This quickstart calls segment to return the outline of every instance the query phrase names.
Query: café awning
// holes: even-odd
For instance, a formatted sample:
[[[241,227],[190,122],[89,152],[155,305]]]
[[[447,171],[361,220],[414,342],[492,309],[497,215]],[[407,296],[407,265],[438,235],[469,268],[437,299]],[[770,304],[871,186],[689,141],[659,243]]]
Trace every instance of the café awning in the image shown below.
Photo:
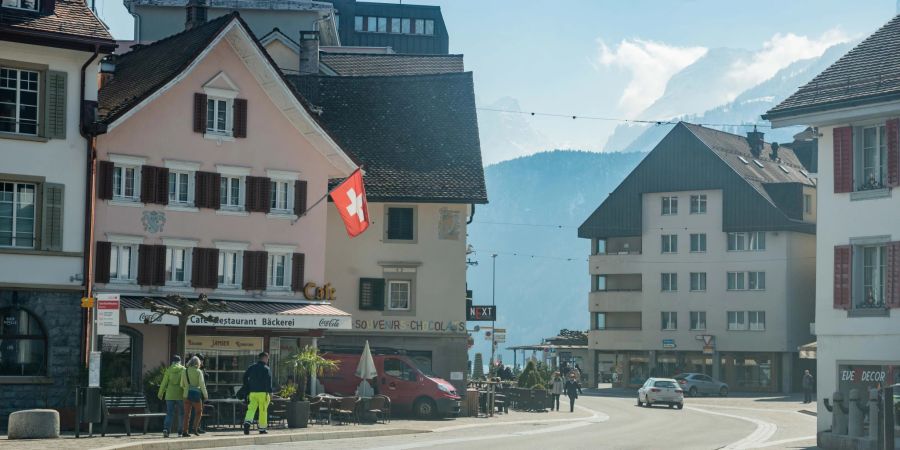
[[[241,300],[223,300],[224,305],[223,311],[209,312],[208,315],[217,318],[217,321],[208,321],[196,316],[190,318],[189,326],[268,329],[351,329],[351,315],[330,305],[292,302]],[[121,296],[121,306],[125,311],[126,321],[133,324],[144,323],[152,316],[152,312],[143,305],[144,296]],[[178,325],[177,317],[172,316],[163,316],[152,323],[166,325]],[[153,298],[158,302],[172,306],[173,304],[164,298]]]
[[[817,341],[816,341],[798,347],[799,353],[799,358],[804,359],[816,359],[817,347]]]

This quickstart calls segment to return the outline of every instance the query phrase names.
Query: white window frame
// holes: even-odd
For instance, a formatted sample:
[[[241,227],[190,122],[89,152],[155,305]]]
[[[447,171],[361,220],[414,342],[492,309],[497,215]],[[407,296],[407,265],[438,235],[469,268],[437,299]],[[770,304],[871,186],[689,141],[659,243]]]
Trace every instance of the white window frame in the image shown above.
[[[766,331],[766,316],[765,311],[747,311],[747,329],[751,331]]]
[[[690,253],[707,253],[707,237],[706,233],[691,233],[690,236]]]
[[[132,204],[139,204],[141,195],[141,168],[146,162],[145,158],[127,155],[109,154],[109,161],[113,163],[114,167],[113,172],[113,196],[112,201],[117,203]],[[125,196],[125,170],[132,168],[134,172],[133,181],[134,185],[132,191],[132,196]],[[118,170],[121,181],[121,189],[117,190],[115,185],[116,173]]]
[[[700,331],[707,329],[706,311],[691,311],[689,314],[689,331]]]
[[[396,279],[388,279],[387,284],[388,310],[397,311],[407,311],[411,309],[412,299],[412,280]],[[406,285],[406,307],[394,307],[393,300],[394,286]]]
[[[746,276],[747,286],[746,284],[747,290],[756,291],[762,291],[766,289],[766,275],[765,271],[749,271]]]
[[[707,272],[690,272],[690,285],[689,287],[691,292],[705,292],[707,289]]]
[[[138,255],[139,245],[143,243],[144,238],[139,236],[118,235],[108,234],[106,239],[111,243],[110,266],[110,284],[128,284],[135,285],[137,282],[138,260]],[[121,256],[126,248],[130,250],[128,269],[130,277],[122,277],[121,272],[124,266]],[[113,277],[113,267],[114,263],[116,267],[116,277]]]
[[[12,118],[15,122],[14,131],[5,131],[1,132],[26,136],[38,136],[41,131],[42,121],[41,123],[43,93],[42,91],[43,80],[41,71],[7,66],[0,66],[1,69],[15,72],[14,88],[2,88],[5,89],[10,89],[15,91],[14,111],[16,115]],[[36,105],[24,105],[35,108],[34,133],[23,132],[20,127],[21,123],[22,96],[22,92],[34,92],[36,99]],[[36,86],[35,90],[22,88],[22,73],[35,74],[37,79],[33,81],[29,80],[28,83],[34,82]],[[5,8],[19,9],[29,11],[31,9],[4,5]],[[36,5],[38,0],[35,0]],[[6,0],[0,0],[5,2]]]
[[[678,196],[663,196],[661,203],[661,215],[665,216],[674,215],[678,214]]]
[[[746,272],[740,271],[730,271],[726,273],[726,290],[731,291],[742,291],[747,290]]]
[[[277,201],[279,194],[284,192],[287,197],[284,202],[286,206],[284,209],[280,208],[271,207],[269,217],[295,217],[294,212],[294,197],[295,181],[299,179],[300,173],[298,172],[278,170],[267,170],[267,175],[273,185],[272,194]],[[286,190],[278,192],[275,187],[282,183],[286,184]],[[272,204],[273,199],[270,196],[269,203]]]
[[[291,287],[292,257],[295,248],[294,246],[272,245],[267,245],[264,246],[268,254],[266,282],[266,289],[270,291],[290,291]],[[272,284],[275,279],[275,274],[273,270],[276,262],[276,258],[284,257],[284,266],[283,285],[278,285]]]
[[[661,311],[661,330],[666,331],[677,331],[677,312],[671,311]]]
[[[239,187],[238,205],[232,205],[225,202],[221,202],[220,209],[216,212],[231,212],[238,213],[245,212],[246,198],[246,177],[250,175],[251,169],[247,167],[216,165],[217,171],[220,175],[223,182],[227,179],[238,179]],[[230,190],[226,195],[230,198]],[[225,191],[223,186],[223,193]]]
[[[747,326],[746,315],[745,311],[726,311],[726,326],[728,331],[743,331],[747,330]],[[734,321],[732,321],[732,316],[734,317]]]
[[[764,251],[766,248],[766,231],[756,231],[754,232],[728,232],[726,237],[727,243],[727,251]]]
[[[215,96],[207,96],[207,122],[205,125],[205,135],[212,137],[219,136],[228,137],[232,137],[233,115],[233,99]],[[220,112],[220,108],[224,108],[225,116],[224,128],[220,130],[219,126],[218,113]],[[212,118],[210,114],[210,102],[213,105]],[[212,121],[212,128],[210,128],[210,121]]]
[[[0,179],[0,184],[11,184],[13,188],[12,194],[13,196],[11,203],[10,230],[10,245],[4,245],[0,244],[0,248],[33,249],[37,247],[38,230],[37,225],[39,222],[41,212],[39,209],[38,200],[40,183],[23,181],[4,180]],[[32,192],[31,205],[33,213],[31,219],[31,245],[17,245],[18,219],[19,219],[18,212],[20,203],[19,194],[19,186],[31,186]]]
[[[191,285],[192,265],[192,257],[193,249],[199,241],[186,239],[164,238],[162,240],[166,248],[165,271],[165,286],[186,287]],[[182,265],[184,271],[183,280],[172,280],[171,277],[172,270],[171,265],[173,256],[175,251],[184,252]]]
[[[198,211],[195,207],[195,184],[196,172],[200,169],[201,164],[197,162],[170,160],[166,159],[164,162],[165,167],[169,169],[169,179],[167,179],[167,186],[168,204],[166,208],[172,210],[181,210]],[[178,200],[178,196],[177,188],[181,187],[180,180],[176,179],[176,196],[173,200],[173,194],[171,190],[171,179],[173,175],[177,177],[187,176],[187,184],[186,201]]]
[[[804,213],[808,214],[812,214],[812,195],[810,194],[804,194]]]
[[[661,292],[677,292],[678,288],[677,283],[677,273],[661,273]]]
[[[207,104],[204,106],[207,110],[207,123],[204,124],[204,137],[208,139],[233,141],[234,100],[239,93],[237,86],[224,72],[219,72],[206,83],[203,88],[204,92],[207,96]],[[225,120],[224,129],[218,129],[218,117],[213,115],[213,128],[209,127],[210,114],[209,113],[209,102],[214,102],[214,113],[218,113],[222,105],[218,102],[224,102],[225,114]],[[224,87],[213,87],[215,86],[226,86]]]
[[[249,243],[225,241],[214,241],[214,247],[219,250],[219,256],[217,264],[217,289],[228,290],[237,290],[242,288],[243,262],[243,252],[249,248]],[[232,254],[236,255],[234,266],[234,278],[233,283],[228,284],[218,280],[223,271],[224,257],[228,254]]]
[[[887,143],[888,139],[886,126],[882,124],[875,124],[867,126],[855,127],[853,131],[858,134],[858,138],[855,137],[854,153],[854,192],[871,190],[887,188],[887,174],[888,154]],[[866,146],[866,132],[870,130],[874,130],[874,141],[871,146]],[[870,166],[866,156],[871,151],[874,155],[874,165]]]
[[[857,264],[851,264],[851,267],[855,266],[859,269],[852,270],[857,273],[852,274],[853,280],[851,286],[858,282],[860,287],[850,296],[853,298],[852,305],[853,309],[866,309],[863,305],[867,305],[868,289],[880,289],[881,292],[880,299],[876,292],[872,303],[873,307],[884,307],[886,298],[884,290],[886,277],[890,275],[886,271],[887,260],[886,256],[887,252],[887,246],[883,243],[871,243],[873,244],[856,245],[853,249],[858,255],[855,260],[860,262]],[[871,251],[874,251],[876,256],[873,264],[868,260],[867,253]],[[868,280],[869,276],[871,270],[871,280]]]
[[[673,254],[677,253],[677,234],[662,234],[661,237],[661,254]]]
[[[690,195],[690,214],[707,214],[707,194],[699,194],[697,195]]]

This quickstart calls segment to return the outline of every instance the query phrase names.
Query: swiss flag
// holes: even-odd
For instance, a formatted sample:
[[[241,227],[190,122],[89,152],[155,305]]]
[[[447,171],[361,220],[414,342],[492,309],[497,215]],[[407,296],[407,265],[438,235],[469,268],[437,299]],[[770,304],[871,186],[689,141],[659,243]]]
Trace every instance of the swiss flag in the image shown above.
[[[330,195],[339,213],[345,224],[346,230],[350,237],[355,237],[364,232],[369,227],[367,203],[362,174],[361,170],[358,169],[339,185],[331,191]]]

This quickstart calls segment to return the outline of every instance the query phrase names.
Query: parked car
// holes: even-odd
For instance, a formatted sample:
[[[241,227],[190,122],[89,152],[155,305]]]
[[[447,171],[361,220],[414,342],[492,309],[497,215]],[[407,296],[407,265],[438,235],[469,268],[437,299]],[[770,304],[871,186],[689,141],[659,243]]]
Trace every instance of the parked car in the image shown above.
[[[682,409],[684,402],[684,392],[681,388],[676,380],[671,378],[649,378],[638,391],[637,402],[637,406],[643,406],[650,407],[654,404],[665,404],[672,408]]]
[[[695,397],[699,395],[718,395],[723,397],[727,396],[729,392],[729,388],[727,384],[702,373],[683,373],[673,377],[678,382],[681,387],[688,396]]]
[[[420,418],[429,418],[459,415],[461,400],[453,385],[422,368],[405,355],[383,355],[377,354],[372,356],[378,375],[374,387],[377,394],[383,394],[390,398],[392,413],[410,413]],[[361,355],[349,353],[325,353],[323,357],[340,361],[339,370],[335,373],[324,375],[320,380],[326,392],[337,395],[353,395],[362,380],[355,373]]]

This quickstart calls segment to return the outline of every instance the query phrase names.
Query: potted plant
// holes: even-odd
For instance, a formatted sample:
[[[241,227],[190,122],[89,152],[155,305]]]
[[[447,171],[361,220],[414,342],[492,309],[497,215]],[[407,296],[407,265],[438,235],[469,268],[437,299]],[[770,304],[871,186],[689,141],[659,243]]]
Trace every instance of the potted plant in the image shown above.
[[[291,382],[282,388],[281,396],[290,400],[287,406],[286,416],[289,428],[304,428],[308,425],[309,409],[309,403],[306,398],[306,392],[305,387],[308,381],[313,375],[322,376],[326,374],[336,372],[340,362],[324,358],[317,349],[308,346],[289,357],[284,363],[293,371],[296,384]]]

